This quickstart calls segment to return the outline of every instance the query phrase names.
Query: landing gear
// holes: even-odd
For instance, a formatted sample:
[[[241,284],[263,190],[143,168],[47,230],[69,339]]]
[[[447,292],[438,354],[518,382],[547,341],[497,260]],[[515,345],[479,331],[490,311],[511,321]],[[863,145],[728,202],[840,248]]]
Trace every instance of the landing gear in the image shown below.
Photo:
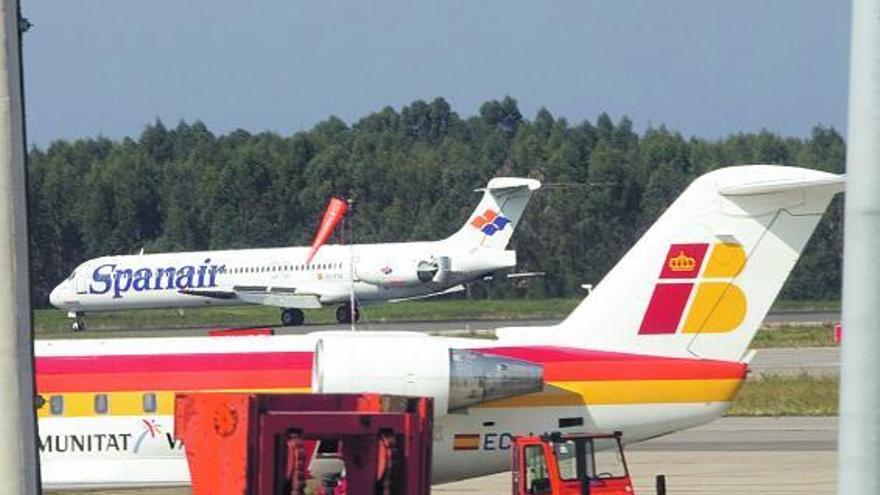
[[[304,320],[304,315],[302,310],[297,308],[284,308],[281,313],[281,321],[283,326],[298,326],[303,324]]]
[[[68,313],[68,316],[74,318],[74,320],[71,327],[74,332],[81,332],[86,330],[86,326],[82,318],[83,314],[78,312]]]
[[[337,308],[336,313],[336,318],[339,323],[351,323],[351,310],[349,304],[344,304]],[[355,305],[354,316],[354,320],[355,322],[359,321],[359,309]]]

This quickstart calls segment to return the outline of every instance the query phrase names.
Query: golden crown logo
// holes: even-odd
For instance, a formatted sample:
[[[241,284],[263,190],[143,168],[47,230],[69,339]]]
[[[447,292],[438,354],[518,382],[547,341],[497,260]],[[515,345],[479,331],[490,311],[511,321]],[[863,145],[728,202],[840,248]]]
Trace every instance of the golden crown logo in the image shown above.
[[[696,263],[695,259],[686,255],[682,250],[677,256],[668,260],[668,266],[671,271],[678,272],[686,272],[694,270]]]

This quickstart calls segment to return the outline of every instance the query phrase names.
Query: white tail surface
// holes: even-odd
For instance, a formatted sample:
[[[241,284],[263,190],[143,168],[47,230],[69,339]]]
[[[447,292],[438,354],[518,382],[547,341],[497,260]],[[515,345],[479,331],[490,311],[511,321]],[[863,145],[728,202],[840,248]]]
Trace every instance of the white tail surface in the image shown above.
[[[531,197],[532,192],[541,187],[540,182],[534,179],[501,177],[491,179],[484,190],[484,195],[474,211],[460,230],[444,241],[458,246],[467,248],[478,247],[501,250],[505,249]]]
[[[720,169],[701,176],[692,183],[594,289],[591,293],[553,333],[568,343],[595,349],[644,354],[689,357],[734,361],[742,359],[749,345],[832,198],[845,187],[842,176],[801,168],[765,165],[749,165]]]

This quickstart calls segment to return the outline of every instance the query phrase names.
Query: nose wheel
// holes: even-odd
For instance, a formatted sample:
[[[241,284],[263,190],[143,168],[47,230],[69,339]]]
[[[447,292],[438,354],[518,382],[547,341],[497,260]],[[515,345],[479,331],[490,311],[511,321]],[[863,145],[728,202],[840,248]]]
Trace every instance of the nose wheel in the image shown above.
[[[345,304],[337,308],[336,313],[336,318],[339,323],[351,323],[351,319],[352,313],[350,304]],[[359,308],[355,305],[354,314],[354,320],[355,322],[359,321]]]
[[[74,332],[81,332],[86,330],[86,326],[84,322],[80,313],[76,313],[74,317],[74,321],[72,323],[71,327]]]
[[[303,324],[304,320],[304,315],[302,310],[297,308],[284,308],[281,313],[281,321],[283,326],[298,326]]]

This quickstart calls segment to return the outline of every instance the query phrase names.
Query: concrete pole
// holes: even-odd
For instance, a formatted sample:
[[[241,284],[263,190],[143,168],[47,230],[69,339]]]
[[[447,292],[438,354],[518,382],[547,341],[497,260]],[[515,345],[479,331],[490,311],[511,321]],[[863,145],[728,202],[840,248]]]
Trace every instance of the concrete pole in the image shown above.
[[[844,269],[843,286],[843,340],[840,395],[838,494],[880,494],[880,0],[853,0],[848,121],[847,180],[845,203]]]
[[[3,49],[0,53],[0,146],[0,412],[0,494],[32,494],[40,492],[36,446],[36,426],[34,410],[33,351],[29,289],[27,241],[26,188],[24,152],[24,130],[20,56],[19,5],[17,0],[2,0],[2,21],[0,33]]]

